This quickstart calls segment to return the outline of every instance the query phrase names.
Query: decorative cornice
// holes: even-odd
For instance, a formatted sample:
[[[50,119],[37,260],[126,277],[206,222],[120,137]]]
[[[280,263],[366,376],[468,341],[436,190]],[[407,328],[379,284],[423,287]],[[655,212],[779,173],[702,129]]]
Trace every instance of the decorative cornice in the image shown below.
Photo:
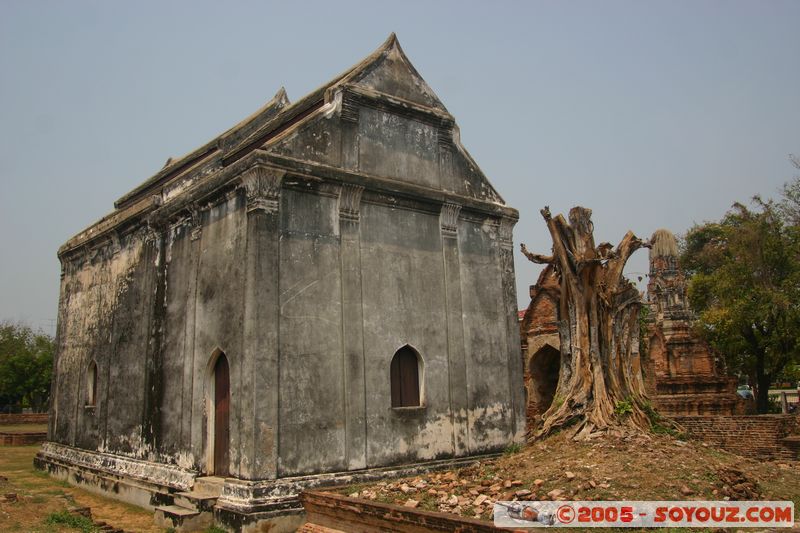
[[[152,221],[148,221],[146,225],[142,229],[144,243],[154,243],[158,242],[161,238],[161,230],[158,224]]]
[[[318,182],[327,181],[357,183],[368,187],[369,191],[392,198],[408,198],[429,204],[433,213],[439,212],[443,201],[457,202],[463,206],[460,218],[466,220],[472,215],[478,222],[486,217],[507,216],[513,219],[519,218],[517,210],[495,202],[390,179],[322,164],[297,159],[287,156],[256,150],[241,160],[203,177],[186,190],[160,205],[154,205],[159,201],[148,196],[126,208],[113,213],[72,238],[59,248],[58,257],[63,260],[69,260],[69,256],[88,243],[95,243],[108,237],[109,232],[115,229],[126,235],[131,231],[125,228],[134,225],[138,227],[146,223],[148,217],[156,217],[161,220],[168,220],[195,203],[205,204],[218,195],[220,190],[232,186],[242,187],[241,175],[254,166],[261,165],[272,167],[278,172],[285,172],[295,177]]]
[[[437,141],[440,149],[448,151],[452,151],[454,147],[453,130],[454,122],[443,120],[438,129]]]
[[[341,193],[341,184],[328,182],[320,182],[316,190],[317,194],[321,196],[338,199]]]
[[[357,124],[359,119],[359,107],[357,103],[354,99],[350,98],[343,98],[343,99],[340,105],[341,107],[341,112],[340,116],[342,121]]]
[[[364,185],[368,192],[399,198],[410,198],[431,204],[433,213],[438,213],[443,202],[449,201],[463,205],[462,214],[465,210],[494,217],[506,216],[516,220],[519,215],[517,210],[495,202],[456,194],[451,192],[370,174],[343,169],[320,163],[301,160],[278,154],[263,154],[263,158],[271,166],[283,169],[293,177],[321,181],[329,180]]]
[[[364,190],[363,186],[348,183],[344,183],[340,189],[339,202],[339,214],[340,218],[358,222],[360,219],[360,203],[362,194]]]
[[[458,219],[461,209],[461,205],[449,202],[445,202],[442,206],[440,216],[440,226],[442,231],[442,235],[448,237],[454,237],[457,235]]]
[[[190,240],[195,241],[201,237],[202,233],[202,209],[196,204],[189,209],[189,219],[188,219],[190,230]]]
[[[513,228],[517,221],[518,220],[507,217],[500,218],[498,234],[501,248],[513,249]]]
[[[272,214],[277,213],[279,208],[281,187],[282,180],[285,175],[285,171],[262,165],[255,165],[242,173],[240,178],[241,186],[245,189],[247,200],[247,211],[262,211],[268,214]]]
[[[359,106],[364,106],[386,111],[404,116],[438,127],[451,128],[455,122],[453,117],[447,112],[415,103],[408,100],[377,91],[373,89],[353,84],[346,84],[341,87],[342,95],[342,111],[343,119],[346,112],[351,116],[353,112],[348,108],[355,108],[356,120]]]

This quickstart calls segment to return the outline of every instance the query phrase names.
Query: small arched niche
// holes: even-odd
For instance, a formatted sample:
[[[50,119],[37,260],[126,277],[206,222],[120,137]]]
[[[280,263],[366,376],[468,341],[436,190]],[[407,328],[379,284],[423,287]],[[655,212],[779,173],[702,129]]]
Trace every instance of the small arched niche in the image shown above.
[[[395,352],[391,362],[390,369],[391,403],[393,408],[414,407],[423,406],[424,364],[422,358],[414,348],[407,344]]]
[[[97,401],[97,390],[98,376],[97,365],[95,361],[91,360],[87,369],[86,380],[86,406],[95,406]]]

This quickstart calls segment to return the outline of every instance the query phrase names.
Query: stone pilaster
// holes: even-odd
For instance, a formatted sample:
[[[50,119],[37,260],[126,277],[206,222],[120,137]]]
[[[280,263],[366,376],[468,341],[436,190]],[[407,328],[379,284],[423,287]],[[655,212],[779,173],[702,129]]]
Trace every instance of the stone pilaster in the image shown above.
[[[201,251],[202,221],[202,212],[197,206],[193,206],[189,214],[187,231],[189,236],[189,255],[187,263],[189,267],[186,296],[184,343],[183,407],[184,413],[181,434],[182,444],[186,449],[190,449],[195,458],[202,458],[203,442],[202,422],[203,416],[203,377],[205,370],[205,362],[199,362],[199,369],[195,351],[197,282],[199,263]]]
[[[336,98],[340,99],[339,104],[340,108],[341,132],[341,163],[343,168],[350,170],[354,170],[358,169],[359,161],[359,143],[358,139],[359,117],[359,107],[352,97],[344,91],[337,94]]]
[[[351,470],[366,468],[366,437],[365,364],[363,322],[360,223],[360,201],[364,188],[358,185],[343,184],[340,190],[338,210],[339,215],[342,298],[342,346],[344,375],[345,407],[345,448],[347,468]]]
[[[509,393],[511,401],[510,410],[512,414],[512,438],[517,442],[522,442],[525,434],[525,402],[523,382],[523,370],[520,355],[520,341],[516,294],[515,275],[513,251],[513,228],[517,221],[517,218],[501,217],[498,230],[500,262],[502,281],[503,309],[506,320],[508,351],[508,381]]]
[[[452,443],[454,454],[460,456],[468,454],[469,433],[468,420],[467,376],[462,311],[462,303],[459,248],[458,243],[458,219],[461,208],[459,204],[445,203],[441,208],[440,223],[445,281],[445,301],[447,332],[448,376],[450,408],[452,428]]]
[[[239,464],[234,466],[242,479],[267,479],[276,477],[278,455],[279,367],[280,363],[279,326],[279,245],[280,229],[279,212],[281,187],[284,171],[260,165],[255,165],[241,175],[241,184],[246,194],[246,241],[242,364],[240,366],[240,406],[231,406],[240,413]]]
[[[154,449],[158,449],[161,437],[161,409],[164,385],[163,378],[163,337],[166,308],[166,272],[167,264],[166,257],[167,227],[153,220],[148,225],[144,233],[145,251],[143,260],[155,265],[155,269],[149,272],[145,285],[144,294],[152,295],[151,313],[147,324],[149,328],[147,349],[144,361],[145,389],[142,416],[142,440],[144,445]]]

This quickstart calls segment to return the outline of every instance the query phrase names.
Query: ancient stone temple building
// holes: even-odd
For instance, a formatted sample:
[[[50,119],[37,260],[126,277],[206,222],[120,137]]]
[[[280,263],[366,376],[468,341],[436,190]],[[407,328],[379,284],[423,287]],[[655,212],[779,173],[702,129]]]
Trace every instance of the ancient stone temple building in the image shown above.
[[[645,382],[656,406],[662,413],[670,415],[717,414],[734,414],[742,410],[742,404],[736,394],[736,379],[726,375],[722,362],[706,343],[692,334],[692,323],[694,316],[688,305],[686,281],[678,265],[678,247],[674,235],[666,229],[656,230],[651,240],[649,279],[647,293],[649,309],[647,336],[647,351],[644,358]]]
[[[190,154],[168,162],[162,170],[116,202],[114,211],[64,244],[59,251],[62,270],[56,357],[49,436],[36,464],[72,481],[148,507],[162,506],[164,516],[189,516],[187,501],[235,528],[272,520],[273,531],[294,526],[276,519],[297,508],[296,493],[305,486],[384,475],[385,469],[496,452],[523,438],[525,425],[511,233],[519,214],[505,203],[463,147],[453,117],[413,67],[392,35],[382,47],[350,70],[291,105],[283,89],[258,112]]]

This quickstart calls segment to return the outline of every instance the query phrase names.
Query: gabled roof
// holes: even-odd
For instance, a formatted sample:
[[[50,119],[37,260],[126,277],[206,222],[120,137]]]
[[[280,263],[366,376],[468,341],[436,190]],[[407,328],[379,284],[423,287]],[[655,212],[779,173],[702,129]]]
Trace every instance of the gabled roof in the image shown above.
[[[417,71],[403,51],[395,34],[393,32],[380,48],[345,74],[336,84],[340,85],[350,83],[370,86],[378,91],[393,95],[423,106],[439,110],[447,113],[447,109]],[[395,80],[390,80],[385,77],[381,76],[381,67],[387,64],[399,65],[408,71],[408,75],[403,77],[400,83]]]
[[[166,182],[190,169],[213,153],[218,151],[231,138],[276,117],[282,110],[289,106],[289,100],[285,90],[282,86],[275,95],[275,96],[254,113],[222,134],[195,150],[178,158],[169,158],[164,166],[160,171],[128,193],[117,200],[113,205],[117,208],[124,207],[155,187]]]
[[[119,208],[126,206],[152,190],[189,170],[212,154],[219,152],[234,155],[254,149],[271,134],[311,109],[321,107],[326,92],[335,86],[350,82],[357,82],[366,79],[375,71],[375,67],[384,61],[402,61],[418,79],[422,79],[401,48],[396,36],[393,32],[380,47],[361,61],[291,105],[285,89],[281,87],[275,95],[256,112],[194,151],[176,159],[170,158],[164,167],[140,185],[114,202],[114,207]],[[423,80],[419,86],[433,96],[432,103],[441,109],[446,109]]]
[[[490,203],[516,218],[515,210],[506,207],[502,199],[461,144],[455,120],[408,59],[393,32],[380,47],[364,59],[296,102],[290,103],[285,90],[281,88],[261,109],[194,151],[175,159],[170,158],[161,170],[115,202],[115,210],[67,242],[61,249],[61,253],[98,239],[112,229],[160,206],[162,201],[168,202],[188,186],[191,190],[207,181],[205,177],[218,175],[221,170],[231,171],[248,156],[269,153],[279,160],[278,145],[318,119],[340,111],[344,117],[345,110],[337,95],[346,93],[384,106],[388,109],[443,128],[439,142],[451,145],[463,177],[461,184],[465,191],[442,190],[442,194],[457,194],[466,202]],[[325,164],[310,162],[322,170]],[[373,176],[385,182],[390,177]]]
[[[347,84],[362,84],[369,82],[378,87],[390,81],[380,79],[380,66],[387,62],[400,64],[411,73],[403,84],[393,84],[392,90],[412,102],[447,113],[446,108],[416,70],[403,52],[395,33],[391,33],[385,42],[369,56],[291,105],[283,87],[261,109],[201,147],[177,159],[170,159],[164,168],[137,187],[117,200],[114,205],[118,208],[125,206],[189,170],[213,154],[222,154],[227,164],[261,145],[269,138],[322,106],[327,93],[335,87]]]

